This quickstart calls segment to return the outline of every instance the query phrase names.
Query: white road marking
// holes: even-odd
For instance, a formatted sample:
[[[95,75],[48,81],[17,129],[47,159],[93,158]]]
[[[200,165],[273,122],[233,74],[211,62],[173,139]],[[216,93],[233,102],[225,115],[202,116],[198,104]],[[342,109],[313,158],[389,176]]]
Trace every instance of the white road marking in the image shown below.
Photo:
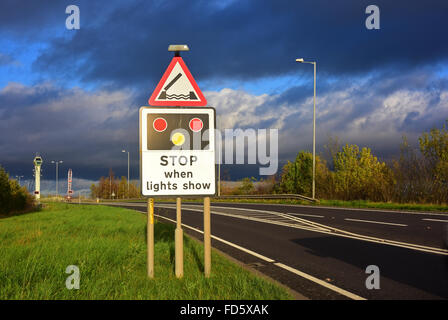
[[[308,214],[292,213],[291,212],[287,214],[301,216],[311,217],[324,218],[325,216],[316,215]]]
[[[352,299],[357,300],[366,300],[366,299],[343,289],[335,286],[301,271],[281,263],[277,262],[273,264],[284,269],[293,273],[308,280],[318,284],[338,293]],[[240,246],[218,237],[211,235],[211,238],[226,244],[254,256],[271,263],[276,261],[272,259]],[[186,227],[199,233],[203,234],[203,231],[198,229],[182,223],[182,226]],[[166,217],[159,215],[155,214],[155,216],[165,219],[172,222],[172,223],[176,223],[176,221]]]
[[[448,223],[448,220],[444,220],[434,219],[423,219],[421,220],[430,221],[440,222],[444,222]]]
[[[366,299],[362,297],[335,286],[324,281],[307,274],[296,269],[288,266],[281,263],[274,263],[274,265],[278,266],[293,273],[297,274],[297,275],[316,283],[334,291],[340,294],[348,297],[354,300],[366,300]]]
[[[376,208],[378,209],[372,208],[360,208],[340,207],[304,205],[287,204],[269,203],[253,203],[248,202],[240,204],[245,204],[259,206],[279,206],[279,205],[288,207],[303,208],[323,209],[338,210],[358,211],[373,212],[381,212],[394,213],[420,215],[426,215],[443,216],[448,217],[448,212],[442,212],[438,213],[430,212],[408,211],[404,210],[391,210]],[[215,203],[232,204],[236,204],[233,202],[213,202]]]
[[[238,214],[238,215],[228,213],[218,212],[211,209],[211,213],[213,214],[232,217],[236,218],[265,223],[272,224],[289,227],[312,231],[319,230],[327,230],[320,227],[311,226],[303,225],[299,225],[295,223],[289,223],[273,220],[272,217],[266,218],[259,218],[248,216]],[[204,209],[188,208],[184,208],[185,210],[190,211],[202,213]],[[156,208],[160,208],[175,209],[175,206],[166,206],[156,205]],[[288,221],[297,222],[294,218],[288,220]]]
[[[270,263],[276,261],[250,250],[235,244],[223,239],[213,235],[210,237],[214,239],[236,248],[247,253],[255,256],[265,261],[270,262]],[[203,234],[204,232],[198,229],[182,223],[182,226]],[[176,221],[172,219],[159,215],[155,214],[155,216],[165,219],[174,223],[176,223]]]
[[[409,243],[374,237],[362,235],[350,232],[314,222],[312,221],[290,216],[291,220],[303,223],[305,225],[294,224],[290,224],[278,221],[247,217],[249,216],[221,213],[222,212],[210,211],[214,214],[249,220],[265,223],[278,225],[316,232],[327,234],[333,236],[343,237],[391,246],[400,247],[413,250],[448,256],[448,250],[440,248],[432,247]],[[106,205],[134,206],[147,207],[146,202],[139,205],[123,203],[106,203]],[[280,216],[287,216],[287,215],[272,211],[250,209],[246,209],[249,211],[255,211],[269,213]],[[185,208],[186,210],[203,213],[202,206],[193,206],[196,208]],[[156,207],[163,208],[175,209],[175,205],[168,206],[169,204],[165,206],[156,205]],[[230,207],[222,207],[220,208],[243,210],[245,209]]]
[[[367,220],[351,219],[347,218],[343,220],[359,222],[371,223],[380,224],[388,225],[401,226],[405,227],[409,225],[393,223],[384,222],[374,221]]]

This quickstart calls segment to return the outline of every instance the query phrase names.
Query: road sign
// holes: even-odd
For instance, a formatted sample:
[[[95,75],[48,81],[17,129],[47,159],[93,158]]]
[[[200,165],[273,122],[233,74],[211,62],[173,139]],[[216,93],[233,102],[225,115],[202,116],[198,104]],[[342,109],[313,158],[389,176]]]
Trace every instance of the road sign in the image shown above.
[[[216,188],[215,161],[215,111],[212,107],[198,108],[164,108],[142,107],[139,112],[140,120],[141,189],[144,196],[161,196],[214,195]]]
[[[206,106],[207,102],[192,75],[181,57],[174,57],[161,79],[149,100],[149,105],[154,106]]]

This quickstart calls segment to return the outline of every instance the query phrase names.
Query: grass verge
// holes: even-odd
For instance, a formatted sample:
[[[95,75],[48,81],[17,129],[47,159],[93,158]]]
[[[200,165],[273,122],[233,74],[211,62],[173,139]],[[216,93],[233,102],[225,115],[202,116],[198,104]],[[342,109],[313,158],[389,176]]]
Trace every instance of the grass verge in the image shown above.
[[[155,279],[149,280],[146,275],[146,216],[131,210],[101,206],[75,205],[60,203],[48,203],[42,211],[0,220],[0,299],[254,299],[292,299],[287,290],[256,275],[212,251],[212,275],[207,280],[203,275],[203,246],[186,235],[184,241],[184,278],[179,280],[174,275],[174,226],[155,221]],[[80,290],[67,290],[65,283],[68,276],[65,272],[68,265],[77,265],[80,270]]]

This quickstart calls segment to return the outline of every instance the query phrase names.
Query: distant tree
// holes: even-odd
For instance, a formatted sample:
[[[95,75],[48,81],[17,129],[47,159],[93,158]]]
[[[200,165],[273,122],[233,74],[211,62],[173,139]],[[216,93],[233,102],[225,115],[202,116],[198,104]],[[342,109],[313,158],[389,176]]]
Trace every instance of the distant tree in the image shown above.
[[[330,170],[334,170],[334,158],[335,160],[337,154],[341,149],[341,142],[338,136],[329,136],[327,142],[324,146],[325,153],[325,158],[327,162],[330,169]]]
[[[117,198],[119,198],[123,199],[128,197],[127,180],[125,176],[122,176],[120,182],[119,180],[118,189],[118,193]]]
[[[91,194],[91,198],[95,199],[95,198],[99,197],[98,190],[97,186],[93,183],[92,183],[90,187]]]
[[[427,163],[422,155],[410,145],[406,136],[403,136],[401,145],[400,146],[400,157],[392,162],[392,169],[395,182],[393,189],[393,200],[397,202],[425,202],[429,200],[428,195],[432,193],[433,185],[433,181]]]
[[[252,177],[251,178],[247,177],[241,180],[241,184],[238,189],[239,193],[240,194],[247,195],[253,193],[253,192],[255,189],[253,182],[257,181],[256,180],[256,178]]]
[[[0,214],[10,214],[15,212],[19,212],[28,211],[34,209],[35,205],[33,196],[29,194],[28,190],[24,187],[21,187],[18,182],[14,179],[10,179],[4,168],[0,166]]]
[[[419,137],[420,150],[427,162],[434,182],[433,199],[431,200],[438,202],[448,202],[448,127],[447,129],[448,119],[441,129],[434,128],[429,131],[431,132],[425,132]]]
[[[390,170],[384,162],[380,162],[377,157],[373,156],[369,148],[362,148],[360,151],[358,145],[350,145],[346,144],[341,151],[337,153],[334,160],[335,170],[334,175],[335,191],[338,197],[343,200],[355,200],[360,199],[378,201],[383,201],[388,200],[388,191],[391,187],[392,183],[392,176]]]
[[[312,152],[300,151],[297,155],[295,161],[293,162],[288,161],[286,165],[282,169],[280,178],[275,188],[276,193],[300,194],[308,196],[312,196],[313,163]],[[319,192],[319,188],[320,182],[327,179],[323,176],[329,173],[324,161],[323,162],[319,156],[316,156],[316,190]],[[319,197],[319,193],[315,194]]]
[[[4,168],[0,166],[0,213],[8,213],[10,210],[10,206],[11,188],[8,175],[4,169]]]

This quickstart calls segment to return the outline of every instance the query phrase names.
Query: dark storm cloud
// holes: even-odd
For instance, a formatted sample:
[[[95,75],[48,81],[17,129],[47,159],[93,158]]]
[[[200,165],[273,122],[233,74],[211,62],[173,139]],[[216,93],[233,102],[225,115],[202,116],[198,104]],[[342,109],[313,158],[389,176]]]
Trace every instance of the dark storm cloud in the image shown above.
[[[78,175],[82,173],[84,177],[103,175],[107,175],[108,169],[113,167],[116,172],[127,166],[126,158],[121,151],[123,148],[131,150],[131,162],[136,168],[138,161],[138,125],[138,105],[133,104],[134,94],[129,91],[100,91],[90,92],[77,88],[65,89],[49,84],[42,84],[34,86],[26,86],[16,83],[12,83],[0,90],[0,147],[2,151],[0,155],[0,164],[16,174],[16,172],[29,176],[29,169],[36,151],[44,157],[47,168],[51,167],[49,160],[64,160],[64,165],[76,170]],[[53,171],[46,171],[46,177],[53,174]],[[133,176],[138,175],[134,170]]]
[[[72,1],[0,1],[0,34],[16,41],[36,41],[48,43],[37,55],[33,68],[46,82],[24,85],[12,82],[0,90],[0,161],[11,173],[29,176],[34,152],[41,152],[45,162],[44,180],[54,178],[54,168],[48,161],[58,159],[64,160],[64,170],[71,167],[78,177],[97,179],[111,168],[119,175],[127,174],[127,162],[121,148],[131,149],[131,177],[138,178],[138,108],[146,102],[152,90],[173,56],[165,50],[170,43],[188,43],[192,51],[183,55],[196,78],[214,83],[221,79],[251,81],[265,77],[272,78],[302,72],[295,86],[288,82],[277,94],[255,95],[246,91],[223,88],[205,93],[209,103],[216,108],[222,128],[280,128],[280,163],[293,158],[298,149],[311,150],[312,92],[312,66],[297,64],[293,59],[300,57],[318,60],[317,97],[317,150],[321,152],[327,135],[337,135],[345,142],[371,146],[375,154],[384,157],[396,153],[403,133],[415,139],[421,132],[441,125],[448,116],[448,80],[438,75],[438,71],[446,72],[448,45],[444,38],[447,29],[447,1],[375,1],[381,11],[381,30],[369,31],[364,25],[367,1],[227,1],[177,1],[78,1],[81,13],[81,30],[73,31],[65,30],[65,8]],[[64,79],[85,81],[86,88],[63,88]],[[3,65],[11,64],[17,55],[13,54],[3,58]],[[242,166],[235,168],[238,175],[249,172]],[[265,81],[259,92],[265,92],[270,81]]]
[[[65,89],[49,83],[30,86],[12,83],[0,90],[0,163],[12,174],[30,176],[33,157],[37,151],[45,158],[45,179],[54,179],[54,166],[50,165],[51,160],[64,160],[64,171],[71,167],[79,178],[92,179],[107,175],[110,167],[119,175],[127,175],[127,156],[120,151],[124,148],[131,151],[131,177],[138,178],[138,102],[142,94],[127,90],[103,90],[87,91],[79,88]],[[435,76],[433,70],[408,72],[406,80],[414,85],[407,87],[400,75],[386,77],[381,74],[352,81],[333,82],[325,86],[333,86],[334,90],[322,90],[317,99],[317,152],[322,152],[328,136],[339,136],[341,141],[371,147],[374,153],[384,159],[398,153],[401,137],[404,133],[414,142],[421,133],[435,127],[440,128],[448,115],[448,87],[445,79]],[[276,95],[254,95],[243,91],[224,89],[217,91],[204,92],[208,100],[217,110],[219,128],[279,128],[279,162],[283,163],[288,159],[292,159],[298,150],[311,150],[312,132],[312,91],[305,96],[301,90],[292,90]],[[381,79],[386,79],[393,91],[385,91]],[[236,178],[244,171],[244,166],[235,167]]]
[[[48,26],[57,20],[56,12],[64,10],[63,2],[59,1],[45,0],[33,1],[2,0],[0,3],[0,28],[1,32],[8,32],[15,35],[23,32],[30,33],[34,31],[39,31],[44,27]]]
[[[68,16],[65,12],[67,6],[80,3],[80,1],[64,0],[2,0],[0,3],[0,33],[3,37],[12,36],[16,40],[25,39],[29,41],[48,41],[52,39],[52,32],[58,31],[59,33],[65,30],[65,21]],[[102,5],[99,1],[81,1],[84,9],[93,13],[102,11],[107,11],[107,6],[105,1]],[[84,25],[89,25],[92,23],[86,20]]]
[[[448,24],[448,3],[442,0],[416,1],[376,1],[381,13],[381,30],[367,30],[365,26],[365,9],[371,1],[277,1],[259,0],[233,2],[221,9],[210,1],[136,1],[117,4],[112,3],[104,4],[104,10],[99,6],[94,10],[84,9],[84,1],[79,4],[81,12],[81,28],[69,39],[54,39],[48,49],[39,57],[34,66],[36,70],[56,75],[71,76],[86,81],[108,81],[122,86],[139,85],[152,87],[169,63],[170,55],[166,50],[169,43],[188,43],[192,51],[183,55],[198,79],[228,78],[249,79],[286,74],[298,69],[293,60],[299,56],[318,60],[320,72],[334,75],[357,74],[388,67],[407,69],[447,59],[448,43],[444,40]]]

